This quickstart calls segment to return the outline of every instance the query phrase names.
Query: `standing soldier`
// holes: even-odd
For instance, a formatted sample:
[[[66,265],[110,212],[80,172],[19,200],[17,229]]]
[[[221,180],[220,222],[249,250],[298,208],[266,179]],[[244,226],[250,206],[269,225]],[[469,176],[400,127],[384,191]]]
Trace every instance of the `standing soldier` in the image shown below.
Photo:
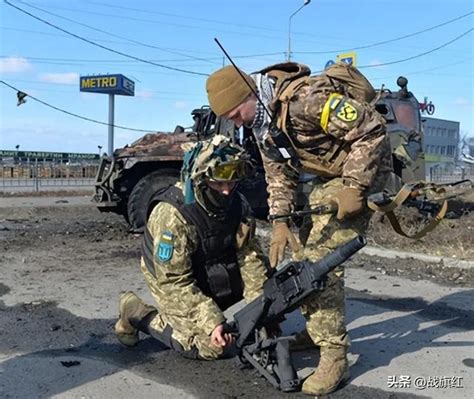
[[[231,120],[239,127],[243,125],[252,128],[262,156],[268,185],[270,218],[274,220],[270,248],[270,263],[273,268],[283,259],[285,248],[289,242],[294,254],[301,256],[299,245],[289,228],[289,219],[278,216],[290,214],[294,208],[294,199],[300,170],[318,176],[308,200],[311,206],[332,203],[338,207],[337,215],[312,215],[312,228],[305,240],[304,256],[312,260],[320,259],[341,244],[365,232],[369,219],[369,214],[365,199],[370,192],[379,190],[391,169],[390,147],[383,119],[369,102],[376,96],[372,86],[356,69],[345,64],[339,64],[317,76],[310,76],[310,68],[296,63],[284,63],[268,67],[250,76],[230,65],[215,72],[208,78],[206,86],[210,106],[217,115]],[[343,272],[341,267],[330,274],[327,289],[315,295],[302,309],[307,321],[306,330],[299,338],[309,338],[312,343],[321,347],[321,357],[317,369],[303,384],[303,392],[315,395],[323,395],[334,391],[350,377],[347,356],[349,341],[344,320],[345,310]]]
[[[146,333],[187,357],[208,360],[219,358],[233,341],[232,336],[223,330],[224,317],[223,311],[244,297],[248,302],[260,295],[267,271],[261,249],[254,236],[255,226],[248,203],[235,189],[239,180],[248,176],[252,166],[246,159],[242,149],[230,143],[228,138],[219,135],[208,141],[199,143],[187,155],[182,172],[183,189],[172,187],[152,200],[151,211],[142,245],[141,269],[152,295],[158,304],[158,308],[147,305],[131,291],[122,294],[119,305],[120,317],[115,326],[115,333],[122,344],[133,347],[138,341],[139,330]],[[152,202],[159,202],[154,208]]]

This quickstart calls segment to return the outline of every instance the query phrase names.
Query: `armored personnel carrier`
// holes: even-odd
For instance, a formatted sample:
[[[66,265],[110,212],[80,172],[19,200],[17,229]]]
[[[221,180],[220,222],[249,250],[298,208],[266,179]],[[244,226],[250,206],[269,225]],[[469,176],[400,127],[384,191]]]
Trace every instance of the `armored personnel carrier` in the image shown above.
[[[425,166],[423,148],[423,131],[421,114],[418,100],[407,88],[408,80],[404,77],[397,78],[397,84],[400,88],[398,91],[394,92],[382,87],[377,93],[376,104],[375,106],[378,112],[385,118],[392,148],[392,153],[395,175],[400,178],[399,184],[415,181],[425,180]]]
[[[226,120],[217,118],[207,105],[192,111],[193,125],[189,130],[178,125],[173,132],[161,132],[147,134],[131,144],[114,151],[113,156],[103,156],[96,175],[94,200],[101,212],[113,212],[124,216],[130,226],[132,232],[142,232],[147,219],[147,205],[153,195],[175,183],[179,179],[183,156],[186,147],[199,140],[203,140],[215,134],[223,134],[231,137],[233,141],[243,146],[251,153],[257,164],[255,177],[239,183],[239,189],[247,198],[257,216],[264,217],[267,212],[266,194],[264,174],[259,155],[249,131],[245,131],[243,137],[238,137],[233,124]]]
[[[94,199],[100,211],[117,213],[124,216],[133,232],[142,232],[147,219],[147,205],[153,195],[179,180],[185,144],[205,139],[217,133],[229,135],[233,141],[243,146],[252,156],[257,166],[255,177],[239,184],[239,189],[248,199],[257,217],[265,217],[268,210],[263,167],[255,141],[250,131],[246,129],[239,133],[229,121],[217,118],[208,107],[204,106],[191,112],[194,123],[188,130],[178,125],[174,132],[165,133],[161,132],[146,135],[129,145],[114,151],[113,155],[102,157],[96,178]],[[423,133],[418,100],[407,90],[407,78],[400,77],[397,82],[400,89],[394,92],[384,88],[377,90],[376,108],[386,119],[391,141],[395,172],[399,180],[394,184],[401,187],[402,183],[417,180],[424,180],[425,176],[422,146]],[[302,187],[300,194],[305,192]],[[308,175],[302,178],[308,180]]]

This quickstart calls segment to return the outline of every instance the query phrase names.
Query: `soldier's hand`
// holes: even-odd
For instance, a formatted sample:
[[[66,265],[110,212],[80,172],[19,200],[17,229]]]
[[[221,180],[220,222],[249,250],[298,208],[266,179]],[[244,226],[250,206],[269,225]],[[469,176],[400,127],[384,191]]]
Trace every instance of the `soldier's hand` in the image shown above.
[[[360,213],[364,209],[365,203],[363,193],[359,190],[355,188],[347,187],[341,190],[335,194],[332,200],[336,203],[338,208],[337,215],[337,219],[341,220],[355,216]]]
[[[279,222],[275,221],[273,225],[270,247],[269,257],[271,267],[275,267],[283,260],[286,246],[288,242],[293,253],[300,253],[301,248],[298,242],[293,234],[290,230],[286,222]]]
[[[211,336],[211,342],[214,346],[221,347],[225,347],[229,346],[234,343],[235,339],[233,335],[229,333],[224,332],[224,326],[225,325],[221,324],[217,326],[216,326],[214,330],[212,331]]]

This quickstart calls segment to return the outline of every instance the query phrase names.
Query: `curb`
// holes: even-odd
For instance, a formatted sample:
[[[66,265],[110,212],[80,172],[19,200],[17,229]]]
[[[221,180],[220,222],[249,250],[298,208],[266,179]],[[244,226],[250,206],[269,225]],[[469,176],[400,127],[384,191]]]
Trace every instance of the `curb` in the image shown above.
[[[0,197],[0,209],[15,208],[30,208],[74,206],[97,206],[92,200],[92,196],[60,196],[44,197],[38,196],[40,197]]]
[[[371,256],[376,256],[393,259],[399,258],[410,259],[410,258],[432,263],[438,263],[442,262],[444,266],[449,267],[465,269],[474,268],[474,260],[461,260],[454,258],[436,256],[398,250],[392,250],[382,247],[366,246],[359,251],[359,253]],[[258,227],[257,228],[257,235],[266,239],[270,238],[270,232]]]
[[[462,260],[457,259],[453,258],[442,257],[417,253],[395,250],[391,250],[381,247],[366,246],[359,251],[360,253],[371,256],[376,256],[394,259],[398,258],[409,259],[410,258],[432,263],[438,263],[442,262],[444,266],[449,267],[460,268],[465,269],[474,268],[474,261]]]

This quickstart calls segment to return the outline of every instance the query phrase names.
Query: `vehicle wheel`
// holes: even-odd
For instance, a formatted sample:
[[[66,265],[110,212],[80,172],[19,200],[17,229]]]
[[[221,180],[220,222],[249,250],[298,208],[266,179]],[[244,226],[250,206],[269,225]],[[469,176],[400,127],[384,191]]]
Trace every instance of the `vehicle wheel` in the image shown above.
[[[160,191],[163,191],[171,185],[174,185],[177,181],[179,177],[179,173],[177,170],[169,169],[163,169],[151,173],[141,178],[133,188],[129,197],[127,209],[128,221],[131,227],[131,231],[138,233],[143,232],[148,217],[147,212],[148,205],[153,196]]]

